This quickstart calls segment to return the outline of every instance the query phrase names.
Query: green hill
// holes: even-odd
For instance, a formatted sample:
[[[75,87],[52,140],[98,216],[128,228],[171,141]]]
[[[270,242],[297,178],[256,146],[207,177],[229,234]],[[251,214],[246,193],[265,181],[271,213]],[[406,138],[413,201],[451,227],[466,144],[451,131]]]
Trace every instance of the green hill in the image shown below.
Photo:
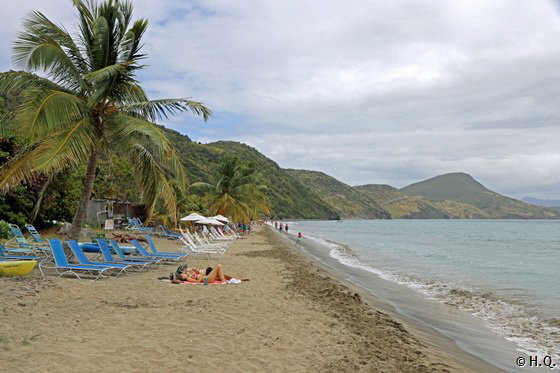
[[[492,218],[512,218],[529,219],[558,218],[558,213],[551,209],[531,205],[512,198],[501,195],[488,189],[469,175],[464,173],[450,173],[412,184],[399,190],[404,194],[411,196],[420,196],[435,201],[439,204],[452,202],[470,205],[475,207],[484,212],[485,217]]]
[[[193,143],[188,137],[168,129],[164,129],[180,154],[187,169],[190,182],[202,181],[209,182],[218,163],[226,152],[243,160],[254,162],[261,176],[262,183],[267,186],[267,194],[271,203],[272,217],[276,219],[294,218],[299,219],[339,219],[338,213],[330,206],[309,189],[282,169],[273,161],[263,155],[255,149],[242,143],[229,141],[222,141],[206,144]]]
[[[388,185],[369,184],[353,187],[357,190],[369,196],[379,202],[380,206],[390,213],[393,218],[402,219],[436,219],[459,218],[488,218],[487,214],[481,210],[471,205],[450,201],[436,201],[418,196],[410,196],[403,193],[397,189]]]
[[[326,202],[343,218],[363,218],[367,219],[378,218],[389,218],[392,216],[380,206],[376,200],[344,183],[322,172],[305,170],[285,169],[287,173],[309,188],[319,196]]]

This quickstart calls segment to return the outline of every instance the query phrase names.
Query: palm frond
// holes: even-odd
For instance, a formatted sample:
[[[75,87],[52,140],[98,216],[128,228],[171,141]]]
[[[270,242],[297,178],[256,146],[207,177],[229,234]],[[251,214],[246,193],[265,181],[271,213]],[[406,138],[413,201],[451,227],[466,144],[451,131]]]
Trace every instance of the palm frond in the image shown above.
[[[80,50],[71,36],[63,27],[58,25],[51,21],[43,14],[37,11],[32,11],[24,21],[24,26],[26,29],[34,34],[38,34],[45,35],[60,45],[81,73],[87,72],[87,64]]]
[[[94,71],[84,75],[84,79],[91,82],[96,83],[104,82],[110,80],[116,79],[119,74],[126,72],[126,64],[114,64]]]
[[[212,114],[211,110],[209,109],[202,103],[186,99],[178,98],[180,99],[162,99],[139,102],[122,106],[121,110],[125,112],[143,116],[154,122],[162,119],[166,119],[170,116],[180,112],[189,110],[194,114],[198,116],[202,116],[204,120],[207,120]]]
[[[16,135],[17,126],[15,119],[14,120],[15,114],[13,111],[8,111],[0,115],[0,137],[8,137]]]
[[[195,182],[190,185],[191,190],[192,189],[204,191],[211,191],[215,189],[215,186],[209,183],[201,182]]]
[[[145,200],[147,211],[150,218],[158,198],[162,199],[164,205],[170,216],[176,216],[176,195],[169,179],[166,177],[165,172],[160,166],[150,151],[139,143],[135,143],[129,150],[127,154],[131,161],[131,165],[135,169]]]
[[[44,78],[32,73],[21,71],[10,71],[6,72],[0,73],[0,92],[7,94],[19,94],[28,89],[43,89],[60,91],[70,93],[66,88],[48,79]]]
[[[32,224],[33,223],[37,217],[48,187],[49,187],[57,174],[56,173],[52,173],[47,179],[43,186],[42,186],[29,217],[29,218]]]
[[[41,70],[46,71],[50,77],[70,90],[75,90],[79,88],[86,88],[81,78],[81,73],[70,56],[69,56],[61,45],[47,34],[37,32],[34,28],[28,28],[21,32],[14,43],[13,52],[14,50],[13,59],[16,64],[30,70]]]
[[[145,136],[150,143],[149,147],[157,153],[158,157],[163,158],[170,155],[172,151],[168,138],[162,130],[154,124],[143,119],[123,114],[115,114],[107,119],[108,126],[107,130],[109,139],[114,139],[113,145],[120,146],[125,145],[119,143],[126,142],[130,136]]]
[[[83,118],[88,116],[88,110],[84,102],[78,97],[66,92],[54,90],[34,89],[32,90],[26,90],[23,95],[23,102],[16,110],[15,121],[18,125],[18,131],[27,138],[34,142],[38,138],[64,129]]]
[[[142,46],[141,42],[141,38],[148,26],[148,21],[144,19],[136,20],[133,25],[124,35],[120,46],[119,61],[122,62],[133,60],[138,61],[144,58],[146,56],[140,53]]]
[[[31,182],[38,173],[50,174],[59,172],[69,167],[72,167],[86,162],[90,155],[94,145],[94,136],[91,131],[91,127],[87,122],[87,118],[73,125],[69,130],[60,131],[22,148],[15,157],[0,168],[0,190],[5,190],[15,186],[24,181]]]

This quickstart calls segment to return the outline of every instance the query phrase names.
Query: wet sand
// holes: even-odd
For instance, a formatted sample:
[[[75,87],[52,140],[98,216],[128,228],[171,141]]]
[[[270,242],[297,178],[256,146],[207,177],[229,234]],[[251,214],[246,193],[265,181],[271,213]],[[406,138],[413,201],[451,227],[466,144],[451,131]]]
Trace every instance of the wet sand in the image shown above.
[[[249,277],[251,281],[233,285],[178,285],[156,280],[175,270],[176,266],[164,266],[155,270],[96,281],[53,277],[23,279],[0,279],[0,359],[3,371],[16,372],[40,371],[129,372],[214,371],[225,372],[492,372],[496,369],[438,341],[433,334],[405,326],[380,309],[373,298],[362,299],[358,291],[344,285],[333,276],[294,250],[292,246],[265,226],[245,239],[237,240],[220,260],[188,259],[189,266],[213,266],[220,261],[226,273],[236,277]],[[169,250],[178,250],[177,243],[159,239],[156,244]]]

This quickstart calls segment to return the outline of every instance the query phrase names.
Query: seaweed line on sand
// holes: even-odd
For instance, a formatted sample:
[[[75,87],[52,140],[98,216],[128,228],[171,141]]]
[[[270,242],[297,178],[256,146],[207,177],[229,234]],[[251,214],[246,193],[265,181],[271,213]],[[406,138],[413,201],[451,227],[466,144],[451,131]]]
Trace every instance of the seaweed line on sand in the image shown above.
[[[300,296],[304,299],[309,299],[314,306],[332,317],[334,323],[342,324],[349,333],[340,337],[339,343],[344,353],[342,357],[325,361],[320,370],[326,372],[357,371],[370,372],[446,372],[457,371],[445,361],[427,354],[427,348],[414,336],[407,331],[402,324],[394,320],[388,315],[372,308],[363,301],[358,293],[324,275],[320,269],[309,260],[296,252],[290,244],[280,238],[269,229],[264,229],[261,233],[274,249],[250,251],[239,255],[275,258],[283,262],[283,275],[286,290],[290,296]],[[387,351],[395,352],[387,355]]]

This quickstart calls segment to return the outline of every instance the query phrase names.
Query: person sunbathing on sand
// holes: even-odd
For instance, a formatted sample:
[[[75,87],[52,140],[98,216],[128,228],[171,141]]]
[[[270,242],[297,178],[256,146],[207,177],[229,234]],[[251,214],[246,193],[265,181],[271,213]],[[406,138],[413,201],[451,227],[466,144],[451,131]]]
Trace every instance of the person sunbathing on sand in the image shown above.
[[[217,281],[226,282],[232,279],[233,277],[223,273],[222,265],[218,264],[215,268],[209,267],[205,270],[198,268],[186,268],[183,273],[177,274],[175,278],[171,280],[173,283],[190,282],[195,283],[199,283],[204,282],[204,278],[207,277],[209,283]],[[249,281],[249,279],[241,279],[241,281]]]

